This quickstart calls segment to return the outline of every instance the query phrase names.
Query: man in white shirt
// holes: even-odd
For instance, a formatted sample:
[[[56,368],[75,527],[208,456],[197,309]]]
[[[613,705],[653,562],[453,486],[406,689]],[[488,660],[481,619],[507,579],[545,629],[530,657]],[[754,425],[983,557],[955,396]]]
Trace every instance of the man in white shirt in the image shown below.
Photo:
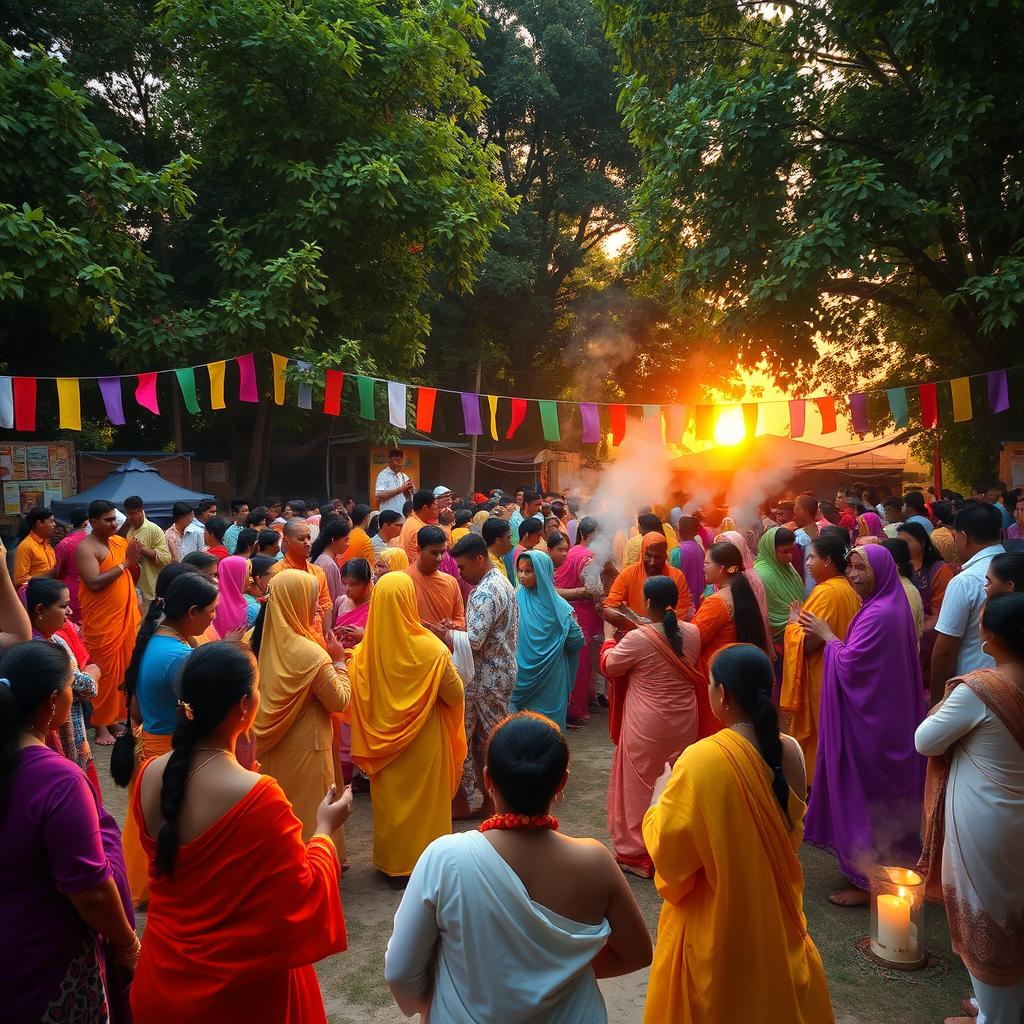
[[[388,510],[395,511],[401,514],[406,501],[410,500],[416,488],[412,480],[401,471],[404,460],[404,453],[399,449],[391,449],[388,455],[388,467],[379,471],[375,484],[375,495],[380,511]]]
[[[1002,522],[999,512],[992,506],[983,502],[972,502],[960,509],[954,518],[954,538],[957,552],[961,559],[963,569],[947,585],[936,625],[936,639],[931,661],[931,701],[933,705],[942,699],[948,679],[982,668],[993,667],[994,661],[984,650],[979,633],[979,621],[986,598],[985,586],[987,570],[992,558],[1005,551],[1000,541]]]
[[[184,532],[180,548],[182,559],[185,555],[195,552],[205,552],[207,549],[205,541],[205,522],[217,516],[217,505],[216,501],[205,499],[198,503],[195,519],[187,526]]]

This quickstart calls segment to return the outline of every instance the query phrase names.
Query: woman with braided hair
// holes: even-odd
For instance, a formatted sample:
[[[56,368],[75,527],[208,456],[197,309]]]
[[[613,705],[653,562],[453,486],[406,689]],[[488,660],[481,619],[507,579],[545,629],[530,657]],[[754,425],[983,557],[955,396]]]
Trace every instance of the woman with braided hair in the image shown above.
[[[171,751],[141,766],[131,809],[152,867],[153,879],[145,939],[131,995],[135,1024],[179,1024],[183,1021],[215,1021],[226,1024],[272,1021],[276,1024],[325,1024],[326,1018],[313,963],[347,947],[339,886],[340,866],[331,837],[351,811],[351,793],[331,786],[319,808],[314,835],[303,843],[302,826],[276,780],[243,769],[232,756],[239,734],[249,729],[260,706],[255,657],[238,644],[222,641],[205,645],[187,656],[180,678],[180,695]]]

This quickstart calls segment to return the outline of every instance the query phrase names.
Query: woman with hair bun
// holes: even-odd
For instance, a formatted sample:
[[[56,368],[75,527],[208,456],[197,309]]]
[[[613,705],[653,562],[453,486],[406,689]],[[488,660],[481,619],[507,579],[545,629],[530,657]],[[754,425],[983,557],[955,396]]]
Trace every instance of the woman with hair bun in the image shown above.
[[[944,897],[952,946],[969,970],[981,1020],[999,1024],[1019,1022],[1024,1005],[1024,838],[1024,594],[1008,593],[989,598],[981,617],[982,648],[995,662],[994,668],[977,670],[948,681],[944,698],[915,732],[918,753],[929,756],[925,840],[921,866],[927,875],[929,892]]]
[[[806,785],[801,746],[791,737],[781,735],[771,693],[775,677],[766,652],[746,643],[723,648],[711,662],[709,696],[714,713],[727,725],[721,731],[688,747],[657,781],[652,805],[643,821],[643,834],[655,867],[657,888],[664,901],[644,1014],[644,1024],[681,1024],[687,1022],[785,1021],[789,1024],[829,1024],[834,1020],[822,961],[807,931],[803,907],[803,874],[797,854],[801,841]],[[747,970],[741,983],[722,949],[743,949]]]
[[[385,958],[385,979],[402,1013],[464,1024],[526,1024],[532,1022],[606,1024],[608,1016],[596,979],[624,975],[646,967],[651,961],[651,943],[644,919],[629,886],[608,850],[599,841],[562,836],[550,811],[568,781],[569,748],[557,724],[533,712],[520,712],[499,723],[490,737],[483,783],[498,812],[474,831],[439,837],[419,857],[400,905]]]
[[[699,669],[700,633],[693,624],[678,621],[674,610],[680,596],[673,580],[659,575],[645,581],[646,616],[651,622],[625,634],[620,641],[607,640],[601,650],[601,670],[610,684],[609,730],[616,747],[609,783],[607,806],[608,824],[616,859],[624,871],[645,878],[653,878],[654,868],[643,840],[642,819],[650,805],[653,788],[666,763],[674,763],[682,751],[697,739],[698,721],[697,687],[707,688]]]
[[[244,770],[232,756],[238,737],[250,728],[260,706],[255,660],[250,652],[233,642],[212,642],[192,652],[184,662],[171,752],[146,762],[141,769],[130,809],[150,861],[152,881],[145,940],[130,998],[135,1024],[180,1024],[185,1021],[215,1021],[226,1024],[326,1022],[313,963],[347,947],[339,887],[340,867],[332,837],[351,811],[351,793],[330,786],[318,810],[313,835],[303,842],[302,825],[275,779]]]

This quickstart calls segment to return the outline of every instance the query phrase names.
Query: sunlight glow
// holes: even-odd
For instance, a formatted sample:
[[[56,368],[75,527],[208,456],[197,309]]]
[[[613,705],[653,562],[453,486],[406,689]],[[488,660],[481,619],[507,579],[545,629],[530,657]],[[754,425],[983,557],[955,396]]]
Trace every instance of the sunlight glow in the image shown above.
[[[738,407],[730,407],[722,410],[717,418],[714,429],[714,441],[716,445],[730,446],[738,444],[744,440],[746,434],[746,430],[742,414],[742,410]]]

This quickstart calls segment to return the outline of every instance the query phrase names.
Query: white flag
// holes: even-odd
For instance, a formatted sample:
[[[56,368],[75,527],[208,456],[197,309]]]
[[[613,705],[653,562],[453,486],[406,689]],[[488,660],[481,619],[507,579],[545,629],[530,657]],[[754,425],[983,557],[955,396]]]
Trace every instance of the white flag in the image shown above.
[[[389,381],[387,387],[390,423],[397,428],[406,429],[406,403],[407,385],[400,383]]]

